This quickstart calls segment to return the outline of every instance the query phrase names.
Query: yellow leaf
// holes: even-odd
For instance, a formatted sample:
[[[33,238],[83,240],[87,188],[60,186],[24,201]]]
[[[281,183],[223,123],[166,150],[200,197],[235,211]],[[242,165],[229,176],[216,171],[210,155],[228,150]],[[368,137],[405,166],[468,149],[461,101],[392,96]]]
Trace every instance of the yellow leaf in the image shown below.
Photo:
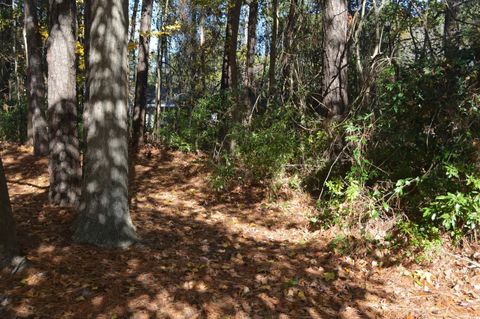
[[[128,51],[132,51],[136,49],[137,45],[137,43],[135,42],[129,42],[128,45]]]
[[[298,297],[302,300],[306,300],[306,297],[303,291],[299,291],[298,293]]]

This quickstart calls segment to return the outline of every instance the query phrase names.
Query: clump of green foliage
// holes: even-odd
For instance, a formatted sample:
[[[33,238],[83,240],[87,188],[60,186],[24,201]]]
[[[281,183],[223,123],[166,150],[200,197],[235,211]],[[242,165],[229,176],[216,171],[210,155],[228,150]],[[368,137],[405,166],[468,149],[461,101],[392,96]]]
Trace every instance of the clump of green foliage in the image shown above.
[[[2,111],[0,108],[0,140],[14,142],[22,142],[26,141],[27,137],[27,112],[26,105],[22,103],[17,104],[16,101],[8,101],[3,105],[4,109]],[[15,106],[13,105],[18,104]]]
[[[165,143],[185,151],[203,150],[211,155],[214,171],[211,181],[214,188],[221,191],[236,183],[254,182],[278,188],[278,180],[289,180],[288,186],[309,192],[317,201],[318,215],[312,218],[312,227],[358,227],[367,234],[368,225],[389,220],[396,220],[384,238],[405,240],[412,246],[428,248],[446,235],[457,241],[465,236],[475,238],[480,221],[480,173],[477,164],[480,158],[480,72],[478,40],[479,32],[475,28],[463,26],[457,58],[451,60],[441,53],[441,48],[423,48],[413,45],[409,52],[390,56],[379,54],[363,61],[371,45],[370,41],[363,41],[358,53],[352,52],[349,74],[351,102],[350,110],[341,121],[332,122],[325,118],[313,101],[322,100],[316,92],[320,89],[313,84],[298,84],[297,93],[286,99],[271,97],[265,100],[262,91],[248,126],[232,122],[232,109],[238,101],[233,94],[212,95],[198,100],[193,108],[169,115],[161,133]],[[380,20],[389,25],[389,36],[425,27],[402,3],[389,3],[379,17],[370,18],[361,37],[369,38],[375,30],[372,26]],[[445,4],[429,3],[429,10],[443,12]],[[232,154],[226,145],[229,139],[235,139],[237,147]],[[441,24],[440,15],[429,16],[433,25]],[[354,67],[360,61],[364,74]],[[216,121],[211,120],[216,113]]]

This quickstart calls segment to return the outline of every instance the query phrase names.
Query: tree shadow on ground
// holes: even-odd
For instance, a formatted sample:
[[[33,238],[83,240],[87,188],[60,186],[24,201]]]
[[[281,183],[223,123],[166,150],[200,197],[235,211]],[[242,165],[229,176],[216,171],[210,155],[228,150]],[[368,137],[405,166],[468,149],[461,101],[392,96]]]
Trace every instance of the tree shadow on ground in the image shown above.
[[[74,211],[48,206],[46,192],[11,184],[11,192],[21,245],[32,265],[27,273],[14,276],[1,275],[0,290],[7,301],[0,308],[0,315],[6,318],[285,318],[338,318],[348,304],[357,314],[348,318],[374,318],[385,317],[381,309],[372,305],[375,300],[391,301],[392,296],[383,289],[384,282],[372,278],[370,271],[365,267],[339,259],[321,242],[305,241],[295,232],[285,229],[267,229],[260,225],[250,225],[250,219],[234,218],[238,211],[247,214],[253,202],[241,203],[232,211],[216,211],[204,203],[210,197],[205,192],[205,172],[200,164],[191,163],[191,158],[177,154],[163,159],[155,153],[149,160],[142,159],[138,168],[131,213],[142,243],[125,250],[108,250],[70,243],[71,224],[75,218]],[[8,164],[6,174],[11,174],[23,167]],[[36,162],[30,164],[37,167],[38,176],[47,174],[45,169]]]

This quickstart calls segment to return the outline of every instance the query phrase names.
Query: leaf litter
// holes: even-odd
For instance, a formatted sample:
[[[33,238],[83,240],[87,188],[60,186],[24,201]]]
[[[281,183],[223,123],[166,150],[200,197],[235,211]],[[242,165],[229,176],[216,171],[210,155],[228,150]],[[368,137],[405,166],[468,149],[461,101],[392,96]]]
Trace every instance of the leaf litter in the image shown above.
[[[96,318],[100,319],[177,318],[397,318],[480,318],[480,268],[466,266],[465,261],[448,255],[439,256],[429,266],[399,263],[388,266],[367,257],[341,255],[329,247],[332,233],[308,230],[308,214],[291,212],[308,212],[311,208],[309,200],[299,193],[273,202],[264,189],[252,187],[238,188],[227,194],[216,194],[208,185],[209,167],[201,156],[156,149],[150,157],[140,155],[135,167],[135,179],[131,184],[131,214],[143,242],[126,250],[107,250],[72,243],[70,226],[76,216],[73,210],[48,205],[48,161],[31,156],[31,149],[5,144],[2,155],[9,183],[10,194],[18,227],[20,245],[30,264],[29,268],[21,274],[0,274],[0,318]],[[476,250],[472,248],[471,257],[475,257]]]

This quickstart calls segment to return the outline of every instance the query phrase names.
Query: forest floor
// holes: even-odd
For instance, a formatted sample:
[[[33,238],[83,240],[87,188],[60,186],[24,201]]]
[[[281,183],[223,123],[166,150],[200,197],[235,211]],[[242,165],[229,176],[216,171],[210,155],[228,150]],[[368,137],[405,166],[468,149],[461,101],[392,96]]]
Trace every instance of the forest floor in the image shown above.
[[[381,258],[341,255],[328,244],[337,234],[309,229],[309,215],[313,212],[308,197],[299,195],[286,196],[274,200],[266,192],[256,188],[238,189],[220,196],[212,191],[208,184],[209,168],[201,156],[161,150],[141,154],[135,168],[136,175],[131,187],[131,215],[143,242],[124,250],[108,250],[72,243],[70,226],[75,217],[74,211],[50,206],[47,201],[48,187],[47,159],[35,159],[28,148],[4,145],[2,156],[4,161],[21,247],[30,264],[26,271],[17,275],[0,274],[0,318],[103,318],[107,319],[180,318],[293,318],[406,318],[480,318],[480,268],[471,267],[467,260],[445,254],[434,258],[429,266],[399,262],[382,262]]]

